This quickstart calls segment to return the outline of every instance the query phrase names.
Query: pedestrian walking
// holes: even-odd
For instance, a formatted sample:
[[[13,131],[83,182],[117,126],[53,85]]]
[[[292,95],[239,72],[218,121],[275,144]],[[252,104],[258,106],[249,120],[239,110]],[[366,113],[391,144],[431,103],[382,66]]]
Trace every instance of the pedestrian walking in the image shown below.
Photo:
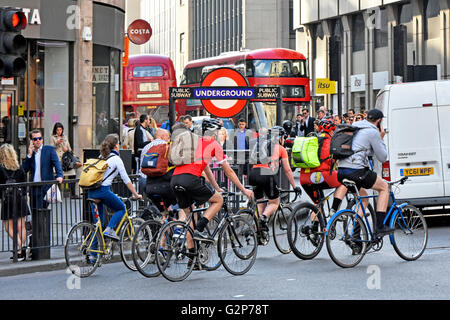
[[[17,218],[17,257],[20,262],[26,259],[26,243],[27,233],[25,225],[25,217],[29,214],[26,199],[26,188],[20,188],[13,186],[7,187],[12,183],[19,183],[26,182],[26,175],[24,170],[19,164],[17,154],[11,144],[5,144],[0,147],[0,184],[7,186],[4,188],[0,188],[2,204],[1,213],[1,217],[5,230],[10,238],[14,240],[14,218]]]

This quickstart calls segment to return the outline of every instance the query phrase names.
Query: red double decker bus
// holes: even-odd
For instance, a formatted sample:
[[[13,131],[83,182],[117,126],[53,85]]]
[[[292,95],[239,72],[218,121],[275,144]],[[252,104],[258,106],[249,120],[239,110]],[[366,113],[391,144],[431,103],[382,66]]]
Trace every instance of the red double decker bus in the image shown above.
[[[145,113],[154,118],[159,125],[168,120],[169,100],[169,88],[177,86],[176,76],[174,66],[172,61],[169,57],[155,54],[145,54],[141,55],[130,56],[128,67],[123,68],[123,113],[124,120],[131,113],[135,114],[138,119],[140,114]]]
[[[282,96],[282,119],[295,119],[295,115],[302,106],[310,103],[310,85],[306,58],[300,52],[281,48],[263,49],[248,51],[224,53],[216,57],[191,61],[185,66],[180,86],[185,87],[198,87],[202,80],[203,75],[215,68],[227,66],[236,69],[246,76],[251,87],[269,87],[276,86],[281,88]],[[246,118],[249,127],[256,129],[275,126],[276,120],[276,101],[250,101],[247,108],[234,118]],[[192,99],[188,100],[179,100],[178,105],[178,115],[189,114],[193,116],[205,115],[206,111],[199,100]]]

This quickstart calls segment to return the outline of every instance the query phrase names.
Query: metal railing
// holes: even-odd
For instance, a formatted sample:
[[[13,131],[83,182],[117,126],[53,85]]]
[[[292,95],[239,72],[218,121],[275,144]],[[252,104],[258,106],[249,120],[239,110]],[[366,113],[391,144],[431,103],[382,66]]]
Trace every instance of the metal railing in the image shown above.
[[[86,200],[88,191],[83,191],[78,185],[79,179],[66,179],[60,184],[56,181],[35,182],[0,185],[0,193],[1,197],[0,210],[2,214],[2,220],[0,226],[0,252],[7,252],[12,251],[16,262],[17,256],[17,248],[22,247],[30,247],[34,259],[50,259],[50,247],[64,247],[65,237],[73,225],[81,221],[93,221],[93,216]],[[117,178],[113,183],[112,188],[113,192],[122,197],[130,197],[131,193],[121,179]],[[138,175],[130,175],[130,178],[137,189]],[[136,205],[132,207],[132,211],[136,211],[140,208]],[[109,220],[108,213],[105,218]]]

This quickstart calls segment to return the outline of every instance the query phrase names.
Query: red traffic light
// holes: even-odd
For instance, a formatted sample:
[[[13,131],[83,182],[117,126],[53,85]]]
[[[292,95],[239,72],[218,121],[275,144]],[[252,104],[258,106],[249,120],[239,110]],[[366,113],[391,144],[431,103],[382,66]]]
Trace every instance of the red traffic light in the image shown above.
[[[0,25],[0,29],[4,31],[11,31],[16,32],[25,29],[27,26],[27,21],[26,17],[24,13],[20,11],[12,9],[5,9],[1,10],[0,8],[0,20],[1,18]]]

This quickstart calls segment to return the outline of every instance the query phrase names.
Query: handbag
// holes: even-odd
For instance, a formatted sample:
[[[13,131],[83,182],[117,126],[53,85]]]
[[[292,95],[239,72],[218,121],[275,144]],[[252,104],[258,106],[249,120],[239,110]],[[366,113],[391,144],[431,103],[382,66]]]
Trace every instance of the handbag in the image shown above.
[[[61,161],[62,165],[62,169],[63,171],[67,171],[78,168],[82,165],[81,162],[78,157],[77,157],[70,151],[66,151],[62,156]]]
[[[46,201],[49,203],[53,203],[62,202],[61,191],[60,193],[59,187],[55,184],[53,184],[48,190],[44,199]]]

